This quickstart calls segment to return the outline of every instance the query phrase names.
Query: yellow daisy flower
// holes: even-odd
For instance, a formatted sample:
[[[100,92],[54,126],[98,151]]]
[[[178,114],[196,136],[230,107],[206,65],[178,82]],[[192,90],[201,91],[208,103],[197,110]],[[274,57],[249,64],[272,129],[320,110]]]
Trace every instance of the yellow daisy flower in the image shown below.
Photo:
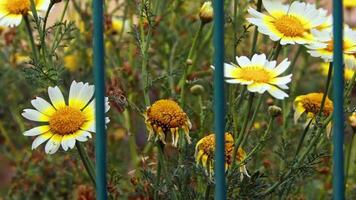
[[[298,120],[303,113],[307,113],[307,118],[311,118],[318,114],[320,110],[321,102],[324,94],[322,93],[309,93],[309,94],[298,96],[294,101],[294,107],[295,111],[294,118],[295,122]],[[324,117],[325,116],[329,116],[333,111],[333,102],[327,97],[326,96],[325,104],[323,110]]]
[[[159,139],[162,143],[167,144],[167,135],[171,135],[171,141],[173,146],[176,148],[179,140],[179,130],[182,129],[189,144],[191,143],[191,139],[189,135],[189,130],[191,129],[192,125],[187,115],[186,114],[175,101],[167,99],[163,99],[157,101],[147,108],[144,115],[146,126],[149,132],[148,141],[155,137],[155,141]]]
[[[36,148],[40,145],[48,140],[45,147],[45,152],[48,154],[55,154],[61,145],[64,151],[74,148],[76,141],[84,142],[92,137],[90,132],[95,132],[95,101],[92,100],[94,92],[94,86],[87,83],[73,81],[70,88],[68,105],[66,103],[63,96],[58,86],[48,88],[48,92],[51,104],[42,98],[38,97],[30,102],[35,109],[24,109],[22,115],[25,118],[29,120],[44,123],[43,125],[36,127],[24,132],[24,136],[37,136],[32,144],[32,149]],[[109,109],[108,99],[106,99],[106,113]],[[106,118],[106,123],[110,122],[109,118]]]
[[[327,20],[326,12],[322,12],[316,9],[315,5],[297,1],[293,1],[291,5],[283,5],[280,1],[270,0],[263,0],[263,4],[269,15],[264,14],[257,11],[251,8],[248,9],[249,14],[253,16],[246,19],[251,23],[257,26],[260,33],[267,35],[274,41],[280,41],[280,45],[293,44],[306,44],[314,42],[314,39],[311,33],[311,30],[316,28],[321,25],[325,23]]]
[[[215,144],[215,134],[211,134],[209,135],[204,137],[197,142],[195,149],[195,155],[196,163],[197,165],[201,164],[202,166],[206,171],[207,175],[212,175],[214,171]],[[233,160],[234,140],[232,134],[226,132],[225,137],[225,170],[228,170],[232,165]],[[239,148],[235,159],[237,163],[240,162],[246,158],[246,154],[244,150],[241,148]],[[245,164],[240,167],[241,176],[245,175],[249,177],[250,177],[248,173]]]
[[[21,22],[23,15],[31,14],[31,1],[29,0],[1,0],[0,5],[0,25],[7,26],[18,26]],[[36,9],[39,13],[47,11],[49,5],[51,0],[34,0]]]
[[[295,110],[294,115],[294,122],[296,123],[303,113],[307,113],[307,119],[315,121],[314,117],[319,113],[323,96],[325,94],[321,93],[309,93],[309,94],[298,96],[295,98],[293,106]],[[322,114],[327,117],[328,116],[333,112],[333,102],[327,97],[326,97],[324,106]],[[331,122],[326,127],[327,131],[327,135],[329,138],[331,131]],[[308,122],[305,124],[308,124],[309,120]]]
[[[333,56],[333,33],[331,28],[330,28],[320,31],[316,30],[312,30],[312,33],[318,41],[318,43],[314,43],[306,46],[309,50],[308,51],[312,57],[318,57],[322,58],[325,62],[332,62]],[[352,54],[356,53],[356,31],[353,30],[347,26],[345,26],[344,31],[344,36],[343,38],[344,42],[343,47],[345,62],[346,63],[350,66],[354,66],[353,62],[353,58]]]
[[[288,89],[287,85],[291,80],[292,75],[290,74],[286,76],[278,77],[280,75],[289,67],[290,63],[287,59],[283,60],[277,67],[276,65],[276,61],[268,61],[265,54],[261,54],[259,55],[255,54],[251,60],[245,56],[237,57],[236,58],[238,65],[231,63],[232,64],[224,63],[224,76],[227,78],[226,83],[247,85],[247,89],[251,92],[257,92],[261,94],[267,91],[274,97],[278,99],[283,99],[289,95],[285,93],[280,89]],[[211,67],[214,69],[214,66]]]
[[[351,8],[356,7],[356,1],[354,0],[343,0],[343,6],[347,8]]]
[[[356,70],[345,65],[344,70],[344,77],[346,81],[347,79],[347,81],[352,79],[353,75]],[[322,63],[320,66],[321,71],[323,75],[327,76],[328,75],[329,63]]]

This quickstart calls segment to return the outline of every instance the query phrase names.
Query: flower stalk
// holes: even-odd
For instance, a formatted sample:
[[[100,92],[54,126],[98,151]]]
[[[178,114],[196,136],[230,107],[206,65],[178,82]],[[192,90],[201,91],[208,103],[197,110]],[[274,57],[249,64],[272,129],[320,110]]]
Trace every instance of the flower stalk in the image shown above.
[[[180,82],[181,88],[180,99],[180,103],[183,108],[184,108],[185,99],[186,85],[186,80],[190,71],[191,71],[194,64],[193,57],[195,49],[196,51],[197,42],[199,39],[201,35],[203,28],[205,24],[201,22],[198,30],[195,35],[190,49],[187,57],[183,74],[182,78]]]
[[[78,142],[76,142],[76,146],[81,159],[86,170],[92,182],[94,187],[96,186],[95,173],[95,171],[92,163],[83,145]]]

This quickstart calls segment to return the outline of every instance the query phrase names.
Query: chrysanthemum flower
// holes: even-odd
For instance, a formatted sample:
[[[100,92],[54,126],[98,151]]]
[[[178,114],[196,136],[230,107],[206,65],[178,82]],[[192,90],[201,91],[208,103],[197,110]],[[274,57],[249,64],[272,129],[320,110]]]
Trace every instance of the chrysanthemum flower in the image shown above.
[[[206,136],[199,140],[197,144],[196,145],[195,151],[196,165],[201,164],[202,166],[206,171],[208,175],[212,175],[213,174],[215,150],[215,134],[211,134],[207,136]],[[225,133],[225,170],[228,170],[232,165],[233,160],[234,142],[233,136],[229,133]],[[246,155],[245,151],[241,148],[239,148],[237,152],[235,161],[238,163],[245,159]],[[241,165],[240,168],[241,175],[245,174],[246,176],[250,177],[248,173],[245,165]]]
[[[350,80],[352,79],[353,75],[356,70],[353,68],[352,68],[347,65],[345,65],[344,70],[344,76],[345,80],[349,81]],[[320,65],[320,69],[323,75],[326,76],[328,75],[329,65],[331,64],[327,63],[323,63]]]
[[[31,10],[31,1],[29,0],[1,0],[0,5],[0,25],[7,26],[18,26],[21,22],[23,15],[27,15],[32,13]],[[34,0],[36,9],[39,13],[47,11],[49,5],[51,0]]]
[[[286,76],[278,77],[280,75],[289,67],[290,63],[287,59],[283,60],[277,67],[276,65],[276,61],[268,61],[265,54],[258,55],[256,53],[251,60],[245,56],[237,57],[236,58],[238,65],[231,63],[232,64],[224,63],[224,76],[227,78],[226,83],[247,85],[247,89],[251,92],[257,92],[261,94],[267,91],[274,97],[278,99],[283,99],[289,95],[285,93],[280,89],[288,89],[287,85],[291,80],[292,75],[290,74]]]
[[[148,140],[155,138],[155,140],[159,140],[166,145],[167,141],[167,136],[171,135],[171,142],[173,146],[177,147],[178,142],[179,138],[179,131],[182,129],[189,144],[191,143],[191,139],[189,135],[189,131],[192,125],[187,115],[186,114],[175,101],[167,99],[163,99],[157,101],[147,108],[146,112],[144,114],[146,126],[149,132]]]
[[[307,119],[315,121],[314,117],[320,112],[322,100],[324,94],[322,93],[310,93],[305,95],[297,96],[294,101],[294,107],[295,111],[294,114],[294,118],[295,124],[304,112],[305,114],[306,112]],[[330,115],[333,111],[333,102],[327,97],[326,96],[324,107],[322,113],[326,117]],[[327,132],[328,136],[330,135],[331,131],[331,124],[330,122],[327,126]]]
[[[319,113],[320,112],[321,102],[324,94],[322,93],[309,93],[309,94],[298,96],[294,101],[294,105],[295,111],[294,120],[297,121],[303,113],[307,113],[308,117],[313,117]],[[329,116],[333,111],[333,102],[327,97],[326,96],[325,104],[323,110],[324,117],[325,116]]]
[[[314,57],[318,57],[322,58],[325,62],[332,62],[333,58],[333,49],[334,51],[333,42],[333,33],[331,28],[329,28],[321,31],[315,30],[312,31],[312,33],[318,42],[305,46],[310,49],[307,51],[311,54],[310,55]],[[353,61],[354,63],[353,58],[354,58],[352,54],[356,54],[356,31],[353,30],[347,26],[346,25],[344,29],[343,46],[343,50],[345,61],[345,62],[349,66],[353,67],[354,66]]]
[[[74,148],[76,141],[84,142],[91,138],[91,132],[95,132],[95,101],[92,100],[94,92],[94,86],[87,83],[73,81],[70,88],[68,105],[66,103],[59,87],[49,87],[48,92],[51,104],[42,98],[38,97],[30,102],[35,109],[24,109],[22,115],[24,117],[29,120],[43,123],[43,125],[36,127],[24,132],[24,136],[37,136],[32,144],[32,149],[36,148],[40,145],[48,140],[45,147],[45,152],[49,154],[55,154],[61,145],[64,151]],[[106,113],[109,109],[108,98],[106,100]],[[106,123],[109,123],[109,118],[106,118]]]
[[[306,44],[314,42],[314,39],[311,33],[311,30],[316,28],[326,22],[327,18],[325,13],[320,11],[316,9],[315,5],[297,1],[293,1],[291,5],[283,5],[280,1],[270,0],[263,0],[263,4],[269,15],[264,14],[257,11],[251,8],[248,9],[249,14],[252,15],[252,18],[246,18],[249,22],[257,26],[259,31],[263,34],[267,35],[274,41],[280,41],[280,45],[293,44]]]

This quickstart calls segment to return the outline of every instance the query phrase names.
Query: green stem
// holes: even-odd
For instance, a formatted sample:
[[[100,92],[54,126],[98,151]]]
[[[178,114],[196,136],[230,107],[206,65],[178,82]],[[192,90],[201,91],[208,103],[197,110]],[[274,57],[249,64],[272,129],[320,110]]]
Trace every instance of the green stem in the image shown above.
[[[292,61],[290,65],[286,71],[285,74],[290,74],[292,72],[295,65],[297,61],[303,50],[303,46],[301,45],[299,45],[297,52]]]
[[[141,39],[140,45],[141,53],[142,57],[141,70],[143,82],[143,92],[145,104],[147,106],[151,105],[150,104],[150,100],[148,90],[149,77],[148,74],[148,50],[150,45],[151,35],[151,26],[149,22],[147,33],[145,36],[144,21],[144,13],[141,13],[140,22],[140,41]],[[142,12],[145,9],[143,3],[141,3],[141,8]]]
[[[248,101],[247,110],[242,127],[240,134],[239,134],[234,146],[233,157],[233,166],[234,164],[236,159],[237,151],[242,142],[242,141],[245,136],[245,131],[247,127],[249,120],[249,118],[252,108],[254,96],[254,93],[250,93]],[[236,139],[236,136],[235,137]]]
[[[198,98],[199,105],[200,111],[200,129],[199,133],[200,131],[199,135],[200,133],[200,138],[202,138],[204,134],[204,120],[205,116],[204,111],[204,107],[202,95],[199,95]]]
[[[157,158],[158,156],[157,170],[155,186],[154,199],[159,199],[158,196],[160,186],[160,182],[161,178],[162,168],[164,165],[164,158],[162,146],[160,143],[157,143]]]
[[[210,196],[211,185],[208,181],[205,191],[205,198],[203,199],[208,200],[209,200]]]
[[[329,64],[328,74],[325,87],[324,92],[321,103],[320,109],[318,113],[318,116],[321,116],[322,113],[324,108],[326,99],[328,94],[328,91],[329,89],[332,76],[332,63]]]
[[[34,40],[33,33],[30,23],[28,16],[29,15],[23,15],[24,21],[25,21],[26,29],[27,29],[30,42],[31,47],[35,62],[38,62],[38,53]]]
[[[259,27],[255,26],[253,38],[251,53],[251,58],[256,51],[257,42],[258,38],[258,28]],[[259,13],[262,9],[262,0],[258,0],[257,5],[257,10]]]
[[[93,165],[84,147],[78,142],[76,142],[76,146],[81,159],[86,170],[90,178],[93,183],[94,187],[96,186],[95,173]]]
[[[251,130],[253,126],[258,113],[260,111],[260,107],[263,99],[263,94],[261,94],[258,99],[257,102],[254,112],[251,119],[250,118],[250,122],[248,126],[249,127],[247,132],[251,132],[249,131]]]
[[[51,54],[53,54],[55,50],[59,45],[58,39],[60,31],[61,26],[57,26],[55,31],[53,43],[51,49]],[[59,23],[62,24],[65,16],[65,14],[69,4],[69,0],[67,0],[64,5],[64,6],[60,19]],[[73,4],[75,4],[75,1],[73,1]]]
[[[182,107],[184,107],[184,105],[186,81],[188,74],[192,69],[193,63],[192,59],[194,51],[196,48],[197,42],[202,32],[204,25],[204,23],[200,23],[199,29],[198,30],[195,35],[190,49],[188,55],[185,66],[182,78],[180,81],[181,86],[180,101]]]
[[[345,167],[346,165],[345,174],[345,186],[347,183],[349,173],[349,169],[351,164],[350,160],[351,162],[351,157],[353,146],[355,133],[352,133],[351,141],[349,145],[347,151],[346,160]]]
[[[17,151],[16,147],[12,141],[9,136],[9,134],[5,128],[2,122],[0,120],[0,134],[2,134],[5,140],[5,145],[6,143],[7,142],[12,152],[17,152]]]
[[[350,81],[345,90],[346,92],[346,93],[345,100],[346,98],[346,97],[350,96],[350,95],[352,91],[352,89],[356,80],[356,70],[353,74],[353,75]]]
[[[137,152],[137,148],[135,136],[132,132],[131,129],[131,121],[130,114],[129,110],[126,109],[123,114],[124,116],[124,122],[126,129],[128,133],[129,139],[129,145],[131,157],[131,161],[132,160],[135,167],[139,164],[139,157]],[[130,99],[132,95],[130,95],[129,98]]]
[[[309,130],[311,124],[313,120],[314,119],[310,119],[307,125],[304,130],[302,135],[299,141],[295,155],[295,159],[296,157],[299,153],[301,149],[303,143],[306,135]]]
[[[274,119],[275,118],[271,117],[268,123],[267,128],[265,132],[261,138],[260,139],[257,145],[255,145],[255,146],[245,158],[239,163],[238,167],[245,164],[249,159],[250,158],[259,150],[263,147],[268,136],[272,128],[272,124]]]
[[[323,130],[332,119],[332,115],[329,115],[328,119],[327,117],[320,128],[319,126],[316,134],[310,142],[307,148],[303,153],[296,161],[293,165],[287,172],[283,174],[279,180],[270,187],[264,192],[263,192],[259,195],[267,195],[271,193],[289,177],[296,168],[298,168],[300,163],[303,162],[306,157],[313,147],[314,149],[316,144],[317,143],[320,136],[323,132]]]
[[[282,47],[281,43],[278,41],[277,41],[275,45],[274,49],[270,55],[268,56],[268,60],[277,60],[278,56],[281,51]]]

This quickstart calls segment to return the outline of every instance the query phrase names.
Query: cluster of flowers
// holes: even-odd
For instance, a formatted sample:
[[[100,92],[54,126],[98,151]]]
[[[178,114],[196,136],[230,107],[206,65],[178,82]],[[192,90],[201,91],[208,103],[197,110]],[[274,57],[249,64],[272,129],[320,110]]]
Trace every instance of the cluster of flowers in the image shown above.
[[[36,136],[31,148],[36,148],[41,144],[48,141],[45,147],[45,152],[51,154],[56,153],[61,145],[64,151],[74,148],[76,141],[84,142],[91,138],[90,132],[95,132],[95,120],[93,95],[95,88],[87,83],[73,81],[69,93],[69,99],[67,103],[58,87],[49,87],[48,92],[51,103],[38,97],[30,102],[35,109],[25,109],[22,115],[27,119],[45,124],[25,132],[24,136]],[[325,10],[312,4],[296,1],[289,5],[285,5],[277,1],[263,0],[263,5],[267,12],[266,15],[251,8],[247,9],[251,16],[248,21],[258,27],[259,32],[269,36],[271,40],[276,41],[281,45],[304,45],[312,57],[321,57],[326,62],[332,62],[333,49],[332,22],[332,17],[327,15]],[[251,59],[245,56],[236,57],[236,63],[224,64],[226,83],[246,85],[249,92],[262,94],[267,92],[276,99],[283,99],[289,96],[284,90],[288,89],[287,84],[291,82],[292,74],[283,75],[291,63],[287,58],[278,64],[276,60],[269,60],[265,54],[254,54]],[[188,143],[192,143],[188,132],[192,125],[186,114],[174,100],[163,99],[156,102],[149,107],[144,114],[145,120],[149,134],[149,139],[159,140],[165,144],[169,142],[174,146],[178,146],[180,131],[182,130]],[[31,13],[30,0],[5,0],[0,3],[0,25],[9,26],[19,25],[23,16]],[[304,112],[311,119],[320,112],[320,107],[324,93],[311,93],[296,97],[294,102],[295,108],[295,122]],[[212,172],[215,144],[214,135],[209,135],[197,141],[195,154],[197,163],[201,164],[207,171]],[[356,65],[356,33],[345,24],[344,47],[344,56],[346,60],[346,66],[353,69]],[[240,163],[246,156],[244,150],[238,149],[236,159],[231,158],[234,150],[234,139],[231,134],[226,133],[226,169],[230,167],[233,159]],[[36,0],[35,7],[40,13],[47,10],[50,0]],[[327,116],[333,112],[333,104],[330,99],[326,98],[323,114]],[[209,21],[212,14],[211,3],[203,5],[203,10],[207,10],[207,15],[201,15],[203,19]],[[244,165],[240,167],[242,173],[248,176],[247,170]],[[109,110],[108,100],[105,110]],[[110,122],[107,117],[106,123]]]

